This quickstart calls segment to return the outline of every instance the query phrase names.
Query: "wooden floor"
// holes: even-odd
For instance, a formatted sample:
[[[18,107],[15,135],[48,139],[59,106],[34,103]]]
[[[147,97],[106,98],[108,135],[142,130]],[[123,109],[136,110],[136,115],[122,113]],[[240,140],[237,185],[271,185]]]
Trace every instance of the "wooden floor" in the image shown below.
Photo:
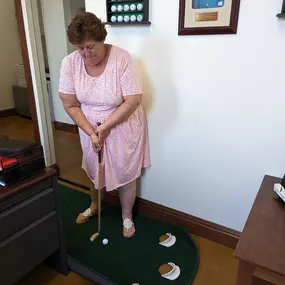
[[[237,273],[238,264],[236,259],[233,258],[233,250],[193,235],[199,249],[200,255],[200,265],[195,279],[192,285],[234,285]],[[81,149],[79,139],[77,134],[68,133],[61,131],[54,131],[54,135],[57,161],[60,167],[62,177],[87,185],[89,183],[85,174],[81,169]],[[45,265],[40,265],[18,283],[22,285],[84,285],[95,284],[72,272],[66,277],[59,274]],[[11,138],[29,140],[33,139],[33,131],[31,121],[18,117],[10,117],[6,118],[0,118],[0,133],[8,135]],[[148,285],[152,285],[151,281]]]

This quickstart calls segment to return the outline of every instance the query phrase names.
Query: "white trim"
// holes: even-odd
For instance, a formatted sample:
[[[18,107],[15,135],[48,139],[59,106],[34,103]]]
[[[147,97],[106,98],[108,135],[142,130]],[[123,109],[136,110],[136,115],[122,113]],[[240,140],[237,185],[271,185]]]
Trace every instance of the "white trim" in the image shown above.
[[[30,61],[30,65],[35,101],[41,143],[43,147],[45,158],[46,166],[50,166],[56,163],[53,134],[49,105],[48,97],[49,99],[47,88],[45,74],[43,50],[41,40],[37,2],[34,0],[22,0],[22,5],[23,17],[25,29],[28,52]]]

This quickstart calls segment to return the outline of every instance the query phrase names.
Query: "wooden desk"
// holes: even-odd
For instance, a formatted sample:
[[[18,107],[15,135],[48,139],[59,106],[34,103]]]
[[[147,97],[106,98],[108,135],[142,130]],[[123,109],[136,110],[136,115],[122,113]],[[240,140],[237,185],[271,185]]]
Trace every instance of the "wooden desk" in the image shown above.
[[[279,198],[273,189],[275,183],[279,183],[282,179],[270,176],[265,176],[258,193],[235,251],[234,256],[239,259],[239,268],[237,281],[236,285],[251,285],[254,272],[257,267],[262,269],[265,272],[281,275],[285,277],[285,203]],[[269,285],[273,283],[265,283]]]
[[[56,190],[56,171],[53,169],[46,169],[31,177],[14,184],[8,187],[0,187],[0,281],[1,285],[9,285],[15,283],[36,266],[43,262],[46,262],[62,273],[67,275],[68,271],[68,267],[62,228],[59,212],[58,200]]]

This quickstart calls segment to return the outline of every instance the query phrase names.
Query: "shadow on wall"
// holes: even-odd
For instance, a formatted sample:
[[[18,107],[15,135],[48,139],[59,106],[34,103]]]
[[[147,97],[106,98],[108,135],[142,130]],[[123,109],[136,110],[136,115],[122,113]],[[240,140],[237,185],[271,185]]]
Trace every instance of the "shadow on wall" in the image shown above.
[[[147,73],[141,60],[135,60],[134,63],[135,68],[139,76],[142,83],[143,91],[143,95],[142,104],[147,114],[150,113],[153,105],[153,98],[152,93],[153,95],[152,89],[151,82]]]
[[[144,94],[143,105],[146,111],[148,119],[150,144],[150,149],[152,161],[151,172],[152,170],[152,177],[157,177],[156,172],[160,170],[160,166],[166,163],[171,163],[171,155],[175,155],[174,149],[180,144],[175,138],[171,138],[172,134],[175,129],[178,116],[178,105],[175,87],[171,73],[172,67],[171,57],[168,56],[172,52],[167,49],[167,45],[163,45],[163,40],[157,38],[154,40],[148,41],[144,49],[144,54],[148,61],[136,61],[135,65],[138,71],[142,81],[144,90]],[[145,191],[156,191],[157,187],[159,187],[158,179],[151,180],[152,189],[148,189]],[[137,186],[138,190],[137,195],[141,198],[142,190],[142,181],[140,178]],[[167,146],[172,139],[175,145],[171,151]],[[165,177],[170,176],[171,178],[171,173],[165,173]],[[145,175],[146,170],[143,170],[142,177]],[[144,67],[149,66],[149,71]],[[151,122],[149,119],[151,116]]]
[[[153,95],[152,89],[151,82],[142,61],[140,60],[134,60],[134,63],[135,69],[139,76],[142,84],[143,93],[142,104],[147,116],[151,111],[153,104],[153,98],[152,93]],[[137,195],[140,196],[141,192],[141,182],[139,177],[139,181],[137,184]],[[145,172],[143,168],[142,175],[143,176]]]

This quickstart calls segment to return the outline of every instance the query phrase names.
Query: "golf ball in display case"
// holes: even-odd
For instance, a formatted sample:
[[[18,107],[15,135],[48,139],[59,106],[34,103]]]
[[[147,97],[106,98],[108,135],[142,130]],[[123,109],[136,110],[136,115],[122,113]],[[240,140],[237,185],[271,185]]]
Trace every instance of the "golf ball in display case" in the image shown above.
[[[130,7],[129,5],[124,5],[124,11],[127,12],[129,11]]]
[[[123,6],[122,5],[118,5],[117,8],[117,9],[118,12],[122,12],[123,10]]]
[[[124,18],[124,22],[129,22],[130,18],[128,15],[125,15]]]
[[[117,21],[119,22],[123,22],[124,19],[123,16],[119,15],[121,16],[118,16]]]
[[[143,4],[139,3],[137,6],[137,10],[140,11],[144,10],[143,9]]]
[[[112,16],[111,18],[111,22],[116,22],[117,21],[117,17],[116,16]]]
[[[111,5],[111,10],[112,12],[116,12],[117,10],[117,8],[114,4],[112,7]]]
[[[130,9],[132,11],[136,11],[136,5],[135,4],[131,4]]]
[[[137,19],[135,15],[131,15],[130,19],[131,21],[132,22],[136,22]]]
[[[138,22],[142,22],[143,20],[143,15],[139,14],[141,15],[137,15],[137,20]]]

